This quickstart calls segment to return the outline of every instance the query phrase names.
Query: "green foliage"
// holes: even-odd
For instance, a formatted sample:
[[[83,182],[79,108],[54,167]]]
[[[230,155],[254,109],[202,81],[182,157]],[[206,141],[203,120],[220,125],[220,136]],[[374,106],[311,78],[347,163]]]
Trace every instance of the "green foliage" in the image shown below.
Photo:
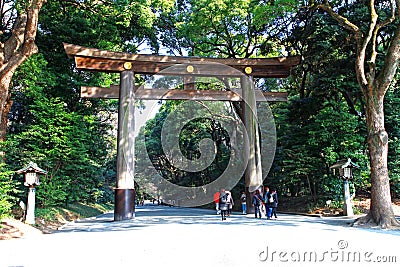
[[[349,113],[348,107],[343,103],[327,103],[317,112],[312,108],[316,103],[309,101],[293,100],[287,109],[272,108],[277,115],[276,119],[279,148],[275,162],[280,168],[273,168],[268,183],[272,183],[283,191],[295,195],[302,194],[321,195],[340,196],[342,191],[338,178],[333,175],[329,167],[340,159],[350,158],[360,164],[362,170],[366,170],[367,159],[364,153],[365,149],[365,130],[357,117]],[[364,187],[363,180],[356,179],[357,187]],[[301,111],[308,110],[309,114]]]
[[[363,214],[363,212],[359,207],[353,206],[353,211],[355,215],[359,215]]]
[[[163,150],[161,139],[161,130],[165,125],[165,121],[170,114],[173,113],[174,121],[178,121],[179,117],[189,113],[196,117],[196,111],[192,110],[190,111],[186,109],[177,101],[168,101],[161,106],[160,111],[155,118],[148,121],[145,128],[146,129],[140,133],[145,135],[145,144],[138,145],[145,145],[149,156],[153,164],[165,179],[175,184],[187,186],[200,186],[211,182],[220,176],[225,169],[229,159],[230,153],[228,149],[229,143],[228,136],[226,132],[218,121],[222,112],[223,105],[216,103],[207,103],[210,113],[208,118],[192,120],[185,125],[179,135],[179,146],[183,155],[190,160],[197,159],[201,156],[199,148],[200,141],[207,138],[212,139],[215,143],[217,148],[217,152],[214,160],[210,166],[203,171],[195,172],[186,172],[176,167],[170,160],[174,158],[170,151]],[[163,136],[163,142],[167,143],[174,139],[180,125],[172,123],[171,127],[176,127],[167,130],[166,136]],[[141,164],[139,159],[137,165],[138,167],[137,172],[137,176],[144,175],[145,170],[140,169]]]
[[[35,209],[35,217],[38,218],[42,219],[49,222],[56,221],[59,214],[59,213],[56,208],[37,208],[39,209]]]
[[[5,164],[3,163],[1,164],[0,165],[0,219],[11,215],[11,210],[16,201],[16,199],[15,195],[19,192],[17,188],[17,182],[13,180],[12,179],[13,172],[9,170],[7,170]]]
[[[396,83],[387,93],[385,97],[385,126],[389,136],[388,167],[389,171],[390,183],[393,196],[400,196],[400,131],[399,124],[398,124],[400,117],[400,108],[399,87]]]
[[[80,203],[76,202],[68,205],[68,211],[72,212],[80,217],[85,217],[83,218],[91,217],[95,216],[101,213],[107,212],[113,208],[113,205],[107,204],[106,203],[102,204],[97,203],[93,204],[88,204]]]
[[[17,76],[20,80],[16,80],[24,90],[15,98],[15,102],[19,104],[28,111],[25,116],[21,115],[12,126],[9,139],[10,144],[8,154],[10,161],[23,163],[32,160],[49,172],[48,176],[42,179],[42,184],[38,191],[37,196],[40,206],[52,206],[64,203],[68,201],[87,201],[92,199],[92,190],[101,186],[101,161],[106,159],[107,153],[106,148],[111,146],[100,133],[111,126],[102,125],[98,119],[69,110],[68,105],[58,97],[52,97],[46,93],[47,88],[39,86],[41,78],[50,82],[54,79],[41,76],[52,74],[32,67],[31,61],[27,61],[26,70],[23,66]],[[23,79],[23,70],[35,75],[38,79]],[[24,125],[18,125],[17,120],[23,121]],[[49,82],[47,86],[54,86]]]
[[[35,214],[37,218],[49,222],[56,222],[60,220],[70,220],[71,217],[78,218],[84,218],[93,217],[98,215],[109,211],[113,207],[109,204],[89,204],[91,205],[80,203],[70,203],[67,208],[54,207],[48,208],[40,208],[36,209]]]
[[[369,188],[369,162],[367,154],[366,131],[363,100],[354,73],[354,44],[348,37],[348,33],[338,26],[336,22],[318,12],[303,9],[298,12],[291,33],[286,40],[288,46],[286,50],[295,50],[304,57],[301,64],[292,74],[288,87],[290,99],[288,104],[273,105],[272,109],[276,119],[278,140],[278,147],[274,163],[266,182],[280,188],[281,192],[293,195],[312,195],[315,201],[320,195],[339,201],[342,195],[342,187],[341,182],[329,167],[340,159],[350,158],[361,166],[355,171],[354,184],[356,192],[367,192]]]
[[[153,28],[158,13],[172,7],[173,1],[167,0],[157,1],[131,1],[119,0],[99,3],[98,1],[48,1],[41,11],[39,21],[40,26],[36,40],[40,53],[32,57],[19,68],[14,76],[12,92],[13,104],[10,114],[6,151],[7,155],[6,162],[10,169],[18,169],[29,161],[34,161],[42,168],[48,171],[48,175],[41,177],[41,184],[37,189],[37,201],[39,207],[49,208],[57,206],[66,206],[74,201],[107,203],[113,201],[112,187],[115,183],[115,115],[119,103],[115,100],[107,101],[96,99],[80,99],[79,94],[79,87],[86,84],[104,86],[119,83],[118,74],[84,73],[75,70],[71,61],[67,59],[62,43],[70,43],[118,51],[137,52],[139,46],[146,42],[155,43],[156,33]],[[16,198],[23,199],[27,196],[20,192],[16,194]]]
[[[216,57],[239,57],[270,56],[285,53],[279,43],[279,37],[283,31],[287,30],[291,22],[286,15],[294,12],[297,8],[296,1],[284,0],[260,2],[255,1],[233,0],[179,0],[174,8],[162,13],[157,24],[159,35],[159,41],[170,53],[183,55],[187,53],[190,55]]]

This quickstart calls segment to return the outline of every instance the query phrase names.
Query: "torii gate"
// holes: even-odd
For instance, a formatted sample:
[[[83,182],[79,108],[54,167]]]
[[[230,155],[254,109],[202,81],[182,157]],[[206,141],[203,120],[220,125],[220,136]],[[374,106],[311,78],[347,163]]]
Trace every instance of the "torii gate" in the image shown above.
[[[255,138],[258,132],[254,117],[249,110],[256,108],[256,101],[287,101],[287,93],[281,92],[263,92],[259,90],[251,90],[253,86],[242,86],[242,96],[232,91],[196,90],[194,76],[201,76],[213,77],[218,76],[237,76],[237,71],[250,77],[275,78],[284,78],[289,76],[291,68],[300,62],[300,57],[251,58],[247,59],[233,59],[211,58],[166,56],[156,55],[134,54],[119,52],[114,52],[90,48],[64,43],[64,48],[68,56],[75,59],[76,68],[80,70],[97,71],[120,73],[120,85],[107,88],[82,86],[81,91],[81,97],[90,98],[112,98],[119,99],[117,154],[117,177],[115,195],[114,220],[119,221],[133,218],[135,209],[134,200],[135,195],[134,180],[130,171],[134,168],[134,156],[131,149],[134,143],[132,133],[134,118],[134,111],[129,104],[132,100],[202,100],[225,101],[239,101],[246,100],[247,105],[243,105],[244,109],[244,122],[249,138],[250,155],[245,174],[245,183],[250,192],[262,185],[260,162],[259,148]],[[143,74],[154,75],[164,70],[163,75],[168,74],[168,67],[177,66],[179,74],[175,71],[171,75],[183,75],[185,82],[185,90],[163,89],[135,89],[134,74]],[[207,63],[223,64],[235,70],[221,69]],[[123,123],[125,113],[129,116],[129,124]],[[241,78],[241,84],[245,83]],[[197,68],[192,67],[195,63]]]

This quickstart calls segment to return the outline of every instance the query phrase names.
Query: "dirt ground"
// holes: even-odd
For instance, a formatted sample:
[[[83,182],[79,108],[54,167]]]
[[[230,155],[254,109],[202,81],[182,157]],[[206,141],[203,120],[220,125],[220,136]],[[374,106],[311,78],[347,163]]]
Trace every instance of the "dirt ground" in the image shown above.
[[[10,218],[3,219],[0,224],[0,240],[6,240],[14,238],[18,238],[26,235],[37,234],[48,234],[53,232],[63,225],[71,221],[78,219],[78,217],[71,214],[68,214],[67,218],[63,217],[59,217],[56,221],[48,222],[41,219],[36,218],[36,225],[32,226],[24,223],[22,221]]]
[[[21,221],[9,218],[8,218],[1,220],[0,236],[0,240],[4,240],[21,237],[25,235],[36,234],[42,234],[42,231],[36,228],[22,222]]]

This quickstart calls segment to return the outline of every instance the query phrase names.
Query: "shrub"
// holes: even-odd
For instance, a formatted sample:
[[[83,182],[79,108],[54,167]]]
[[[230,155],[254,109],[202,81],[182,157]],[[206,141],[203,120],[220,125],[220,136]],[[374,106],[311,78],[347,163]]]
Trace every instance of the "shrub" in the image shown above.
[[[12,180],[12,176],[13,172],[6,169],[4,164],[0,164],[0,219],[11,215],[11,210],[16,200],[15,196],[17,192],[18,194],[17,185],[18,182]]]

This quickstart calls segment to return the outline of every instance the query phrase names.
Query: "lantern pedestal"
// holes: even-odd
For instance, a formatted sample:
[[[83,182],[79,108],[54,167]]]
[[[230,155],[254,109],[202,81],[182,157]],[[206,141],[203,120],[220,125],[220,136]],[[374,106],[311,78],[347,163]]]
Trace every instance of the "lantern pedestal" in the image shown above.
[[[344,215],[349,216],[353,216],[354,214],[351,201],[351,198],[349,186],[349,182],[348,180],[344,180],[344,198],[345,202],[344,203],[344,207],[343,212],[344,210]]]
[[[26,214],[25,223],[30,224],[35,224],[35,191],[36,191],[35,187],[29,187],[28,195],[27,208]]]

